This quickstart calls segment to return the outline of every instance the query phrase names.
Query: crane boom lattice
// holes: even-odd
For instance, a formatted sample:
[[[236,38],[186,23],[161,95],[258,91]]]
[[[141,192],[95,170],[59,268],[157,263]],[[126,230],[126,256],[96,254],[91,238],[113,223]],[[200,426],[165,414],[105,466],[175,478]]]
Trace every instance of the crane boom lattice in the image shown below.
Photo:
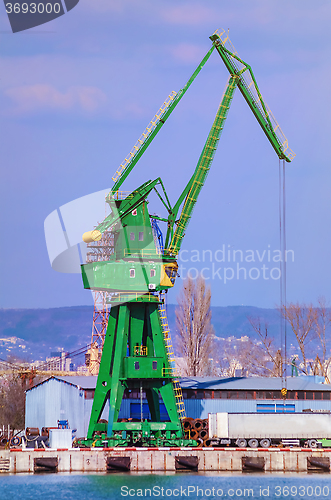
[[[192,181],[191,187],[187,196],[172,240],[168,250],[169,254],[177,255],[188,224],[200,192],[204,184],[214,157],[219,139],[223,129],[225,120],[232,100],[237,83],[238,77],[232,75],[229,79],[220,104],[212,127],[201,155]]]

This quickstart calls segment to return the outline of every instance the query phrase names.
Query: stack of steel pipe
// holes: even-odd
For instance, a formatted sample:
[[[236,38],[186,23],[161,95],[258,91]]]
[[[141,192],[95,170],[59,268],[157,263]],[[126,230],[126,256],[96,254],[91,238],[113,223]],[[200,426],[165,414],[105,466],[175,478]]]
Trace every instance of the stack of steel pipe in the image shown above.
[[[185,438],[192,439],[196,440],[199,445],[205,447],[210,447],[211,445],[208,434],[208,419],[201,419],[199,418],[195,419],[187,417],[183,421],[183,426],[185,433]]]

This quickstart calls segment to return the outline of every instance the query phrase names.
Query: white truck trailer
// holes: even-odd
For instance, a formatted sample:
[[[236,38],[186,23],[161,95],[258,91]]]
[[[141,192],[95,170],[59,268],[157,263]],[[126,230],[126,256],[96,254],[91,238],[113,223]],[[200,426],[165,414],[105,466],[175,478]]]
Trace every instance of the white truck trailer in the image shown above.
[[[318,441],[325,442],[331,439],[331,415],[320,413],[294,413],[290,414],[282,413],[267,414],[257,413],[213,413],[209,415],[209,445],[214,446],[235,445],[242,448],[248,447],[255,448],[259,447],[266,448],[272,445],[277,445],[282,444],[286,446],[307,446],[311,448],[317,447]]]

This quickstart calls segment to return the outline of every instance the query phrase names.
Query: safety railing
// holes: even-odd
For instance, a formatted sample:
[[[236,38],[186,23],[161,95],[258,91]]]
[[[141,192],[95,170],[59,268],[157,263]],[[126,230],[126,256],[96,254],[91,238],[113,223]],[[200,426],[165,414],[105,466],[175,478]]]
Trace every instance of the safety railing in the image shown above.
[[[124,199],[133,197],[133,196],[132,192],[128,191],[124,191],[116,190],[118,191],[108,193],[105,198],[106,202],[108,202],[112,200],[118,201],[119,200],[124,200]]]
[[[151,133],[156,127],[161,120],[167,109],[171,103],[175,98],[177,94],[174,90],[168,97],[150,122],[129,153],[116,171],[112,179],[115,183],[117,181],[124,171],[128,166],[139,151]]]
[[[215,33],[218,36],[221,43],[229,53],[226,55],[230,60],[232,65],[240,76],[241,83],[242,83],[253,100],[256,106],[266,121],[271,123],[272,129],[281,147],[282,152],[291,160],[297,155],[288,147],[288,141],[286,137],[272,113],[270,109],[262,98],[261,94],[258,88],[251,69],[247,64],[238,57],[238,54],[229,38],[229,34],[224,30],[216,30]]]
[[[131,248],[127,249],[128,248],[124,249],[124,257],[134,256],[136,255],[140,257],[154,257],[159,257],[160,259],[160,254],[155,250],[157,249],[135,249]]]
[[[147,346],[140,346],[138,345],[134,347],[134,355],[139,356],[147,356]]]
[[[154,294],[150,293],[130,292],[120,292],[116,293],[109,294],[109,295],[106,302],[112,304],[115,302],[128,302],[140,299],[143,297],[144,302],[148,301],[153,302],[158,302],[158,297]]]

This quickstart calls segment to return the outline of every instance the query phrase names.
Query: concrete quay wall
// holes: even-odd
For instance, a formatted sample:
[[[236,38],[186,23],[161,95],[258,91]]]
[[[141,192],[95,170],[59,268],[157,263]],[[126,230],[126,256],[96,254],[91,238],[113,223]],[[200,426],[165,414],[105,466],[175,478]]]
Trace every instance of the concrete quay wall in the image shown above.
[[[245,471],[244,461],[263,462],[263,470],[267,472],[303,472],[312,469],[311,463],[321,462],[330,463],[331,459],[331,449],[324,450],[318,449],[297,448],[285,449],[272,448],[268,449],[232,448],[101,448],[68,449],[67,450],[57,449],[24,449],[0,450],[0,472],[19,473],[36,472],[35,459],[47,457],[58,459],[57,472],[107,472],[107,457],[130,457],[130,470],[135,472],[142,471],[176,471],[176,457],[187,457],[191,456],[198,457],[198,471]],[[330,471],[325,467],[324,472]]]

